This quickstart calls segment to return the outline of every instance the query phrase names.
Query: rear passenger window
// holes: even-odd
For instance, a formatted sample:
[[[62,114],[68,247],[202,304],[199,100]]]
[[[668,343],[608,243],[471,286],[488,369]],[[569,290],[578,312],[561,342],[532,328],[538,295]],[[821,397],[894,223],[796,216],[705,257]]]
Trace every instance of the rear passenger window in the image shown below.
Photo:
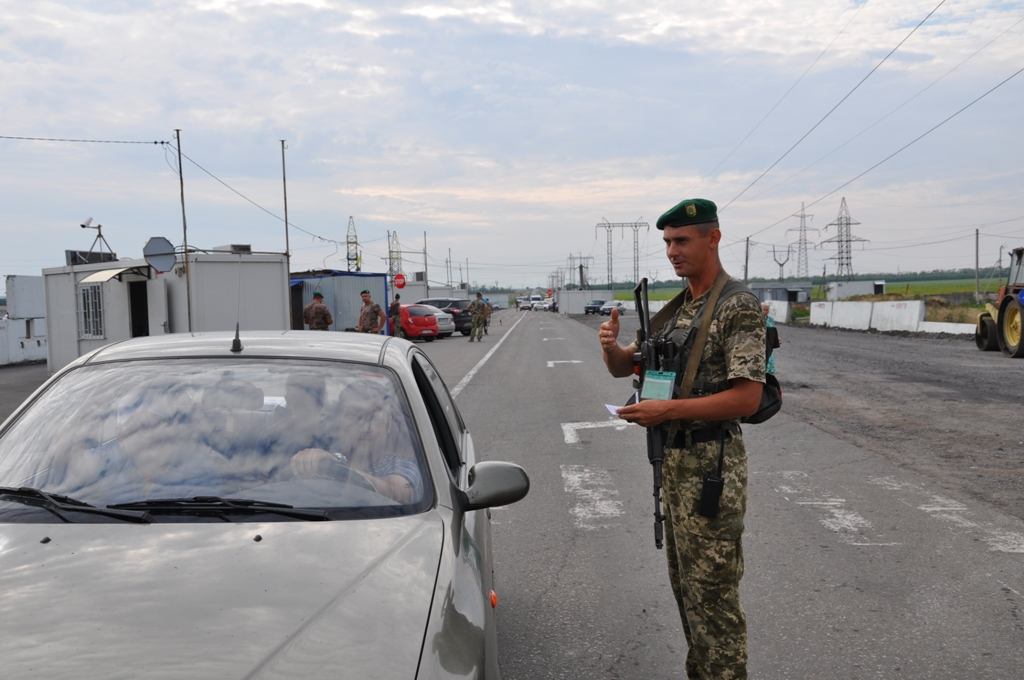
[[[430,412],[433,428],[451,472],[455,475],[462,464],[461,447],[461,439],[464,428],[461,418],[442,380],[436,370],[423,355],[416,354],[412,365],[418,386]]]

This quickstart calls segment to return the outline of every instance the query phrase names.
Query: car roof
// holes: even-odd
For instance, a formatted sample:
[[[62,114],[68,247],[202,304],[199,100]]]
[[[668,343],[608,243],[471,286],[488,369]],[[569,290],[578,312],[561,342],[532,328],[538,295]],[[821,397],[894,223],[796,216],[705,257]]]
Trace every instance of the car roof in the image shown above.
[[[225,358],[240,358],[261,357],[340,360],[380,364],[384,347],[392,338],[377,334],[311,331],[243,331],[239,335],[243,350],[236,353],[230,351],[235,336],[234,332],[217,332],[188,334],[180,333],[138,338],[108,345],[87,356],[83,362],[88,364],[115,361],[147,359],[200,357]]]

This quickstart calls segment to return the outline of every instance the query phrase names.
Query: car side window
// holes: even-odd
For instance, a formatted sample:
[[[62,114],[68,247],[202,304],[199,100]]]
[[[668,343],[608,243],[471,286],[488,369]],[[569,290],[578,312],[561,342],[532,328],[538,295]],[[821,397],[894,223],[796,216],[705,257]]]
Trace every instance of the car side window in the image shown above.
[[[442,380],[436,370],[424,356],[416,354],[412,363],[413,372],[422,395],[427,405],[434,431],[450,470],[455,476],[462,463],[462,457],[460,451],[461,438],[464,427],[460,416]]]

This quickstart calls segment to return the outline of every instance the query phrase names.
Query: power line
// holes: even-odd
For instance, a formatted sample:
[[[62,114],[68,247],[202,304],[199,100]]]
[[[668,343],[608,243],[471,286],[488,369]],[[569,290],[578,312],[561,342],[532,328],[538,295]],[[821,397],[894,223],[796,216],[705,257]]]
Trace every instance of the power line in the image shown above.
[[[851,184],[908,148],[960,114],[1023,72],[1024,68],[1021,68],[996,85],[931,128],[867,169],[831,191],[808,204],[806,207],[811,207]],[[782,223],[791,216],[787,216],[749,235],[754,236]]]
[[[811,163],[768,188],[753,196],[751,200],[758,198],[793,179],[851,143],[888,118],[965,64],[991,45],[1004,35],[1012,30],[1022,22],[1024,22],[1024,18],[1021,18],[1011,26],[995,37],[944,74],[936,79],[898,106],[852,137]]]
[[[88,143],[111,144],[134,144],[157,145],[167,145],[171,143],[167,141],[143,141],[121,140],[105,140],[83,139],[49,138],[0,135],[0,139],[28,141],[62,142],[73,143]]]
[[[854,15],[832,40],[782,96],[735,147],[692,189],[687,193],[691,195],[727,161],[768,118],[775,110],[788,96],[818,62],[829,50],[835,42],[845,31],[867,4],[866,2],[859,7]]]
[[[823,122],[870,77],[893,54],[943,5],[946,0],[941,0],[934,9],[923,19],[870,71],[836,104],[780,157],[765,170],[752,182],[722,208],[719,210],[725,210],[751,188],[790,153]]]

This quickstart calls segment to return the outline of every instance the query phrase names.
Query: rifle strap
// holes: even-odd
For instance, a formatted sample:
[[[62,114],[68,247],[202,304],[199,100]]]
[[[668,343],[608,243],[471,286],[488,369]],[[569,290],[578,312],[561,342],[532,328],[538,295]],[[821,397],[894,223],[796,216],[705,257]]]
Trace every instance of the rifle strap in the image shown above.
[[[700,325],[693,345],[689,354],[679,393],[679,399],[685,399],[689,398],[709,332],[714,310],[722,291],[728,280],[728,275],[723,268],[719,273],[714,284],[711,289],[709,297],[702,308]],[[670,424],[667,441],[673,441],[679,427],[679,421],[675,420]],[[710,309],[713,313],[702,313]]]

